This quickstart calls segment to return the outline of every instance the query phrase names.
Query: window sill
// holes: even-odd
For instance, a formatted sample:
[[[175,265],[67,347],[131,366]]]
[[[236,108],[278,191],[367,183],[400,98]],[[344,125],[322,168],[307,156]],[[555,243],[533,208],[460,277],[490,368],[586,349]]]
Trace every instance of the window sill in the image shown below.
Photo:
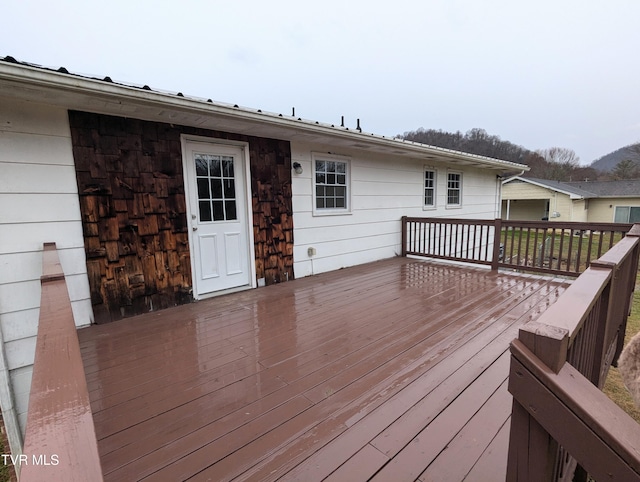
[[[312,213],[313,216],[323,217],[324,216],[341,216],[352,215],[352,212],[348,210],[334,210],[328,209],[326,210],[313,210]]]

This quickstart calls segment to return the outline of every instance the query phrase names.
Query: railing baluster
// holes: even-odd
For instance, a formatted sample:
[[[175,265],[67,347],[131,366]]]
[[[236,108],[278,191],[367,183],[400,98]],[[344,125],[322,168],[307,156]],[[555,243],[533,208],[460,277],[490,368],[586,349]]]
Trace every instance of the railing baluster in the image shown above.
[[[589,266],[596,251],[594,233],[598,231],[598,249],[615,242],[612,235],[627,232],[632,225],[612,224],[556,223],[529,221],[477,220],[439,218],[405,218],[403,222],[403,253],[490,265],[492,269],[505,268],[521,271],[543,272],[560,275],[577,276]],[[578,231],[589,231],[589,238],[582,239],[572,234]],[[500,249],[501,243],[504,248],[500,259]],[[609,235],[609,242],[603,238]]]

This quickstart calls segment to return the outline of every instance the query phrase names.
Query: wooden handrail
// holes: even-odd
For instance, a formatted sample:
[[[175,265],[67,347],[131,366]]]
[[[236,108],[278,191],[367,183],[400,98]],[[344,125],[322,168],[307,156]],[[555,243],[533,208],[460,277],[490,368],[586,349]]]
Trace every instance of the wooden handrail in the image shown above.
[[[557,373],[550,369],[519,340],[515,340],[511,346],[512,360],[509,389],[517,403],[535,413],[535,421],[570,454],[577,458],[584,469],[597,480],[610,480],[627,481],[640,480],[640,430],[634,420],[568,363]],[[554,464],[541,464],[540,459],[532,461],[532,468],[525,464],[510,464],[507,480],[550,480],[549,474],[554,468]],[[518,453],[518,444],[513,439],[510,448],[510,460],[536,457],[531,453],[532,445],[527,446],[527,454]],[[527,434],[521,432],[522,439]]]
[[[635,225],[619,243],[593,263],[536,322],[522,326],[517,340],[512,343],[512,368],[508,387],[514,397],[511,424],[507,480],[571,480],[576,465],[607,480],[640,480],[640,428],[601,392],[610,364],[617,360],[623,340],[640,257],[640,225]]]
[[[41,304],[35,356],[23,453],[20,459],[20,481],[99,481],[103,479],[95,432],[82,360],[66,282],[54,243],[46,243],[44,247]]]
[[[588,268],[591,262],[608,250],[631,229],[632,224],[531,221],[483,220],[469,219],[402,217],[402,255],[421,256],[488,265],[494,270],[501,268],[576,277]]]

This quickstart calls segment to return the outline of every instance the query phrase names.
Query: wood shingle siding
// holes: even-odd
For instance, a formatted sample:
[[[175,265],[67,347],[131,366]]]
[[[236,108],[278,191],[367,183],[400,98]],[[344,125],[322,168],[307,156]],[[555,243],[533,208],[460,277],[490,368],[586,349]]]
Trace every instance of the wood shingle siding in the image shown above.
[[[102,115],[71,111],[69,113],[87,259],[87,268],[95,319],[99,323],[188,302],[192,299],[192,282],[180,135],[185,134],[202,136],[217,140],[248,141],[251,161],[251,185],[256,274],[269,284],[293,278],[293,221],[291,204],[290,149],[288,142]]]

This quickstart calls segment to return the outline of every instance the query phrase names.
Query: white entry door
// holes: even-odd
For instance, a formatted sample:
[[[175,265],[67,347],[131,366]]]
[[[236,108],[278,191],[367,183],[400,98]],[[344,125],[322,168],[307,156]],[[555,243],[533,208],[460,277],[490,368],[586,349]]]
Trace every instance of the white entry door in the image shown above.
[[[245,158],[242,148],[203,142],[185,141],[187,198],[189,203],[191,252],[194,275],[194,295],[196,299],[218,291],[250,285],[249,250],[248,219],[245,173]]]

